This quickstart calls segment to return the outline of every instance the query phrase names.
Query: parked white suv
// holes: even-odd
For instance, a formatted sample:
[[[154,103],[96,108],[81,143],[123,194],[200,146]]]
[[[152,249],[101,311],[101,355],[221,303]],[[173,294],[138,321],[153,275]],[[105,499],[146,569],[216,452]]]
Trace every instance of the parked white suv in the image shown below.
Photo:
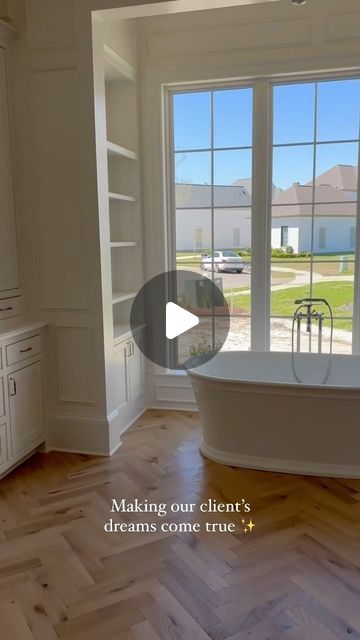
[[[228,250],[224,250],[220,251],[215,251],[213,260],[212,256],[208,254],[201,257],[201,262],[200,266],[202,270],[212,270],[212,265],[214,262],[214,270],[217,272],[231,271],[239,273],[243,273],[242,272],[245,266],[244,260],[234,251]]]

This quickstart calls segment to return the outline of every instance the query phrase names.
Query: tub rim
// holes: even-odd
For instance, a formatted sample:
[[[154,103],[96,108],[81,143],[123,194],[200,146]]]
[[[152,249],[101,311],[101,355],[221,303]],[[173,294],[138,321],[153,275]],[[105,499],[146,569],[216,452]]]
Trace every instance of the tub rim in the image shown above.
[[[290,389],[305,389],[328,390],[339,390],[351,392],[360,392],[360,386],[353,386],[347,385],[320,383],[284,382],[286,381],[279,382],[259,380],[258,379],[244,380],[240,378],[227,377],[202,373],[190,367],[185,366],[185,371],[190,378],[203,379],[210,382],[239,384],[247,386],[262,386],[274,388],[284,387]],[[261,352],[263,351],[237,351],[233,350],[219,353],[215,355],[224,356],[227,354],[239,354],[244,353],[248,354],[252,353],[261,354],[283,354],[291,357],[291,352],[273,351]],[[350,354],[332,354],[332,357],[343,359],[351,357],[357,357]],[[308,355],[317,356],[328,355],[326,354],[294,354],[304,356]],[[191,359],[193,361],[200,360],[202,356]],[[209,360],[207,358],[203,364],[197,366],[204,366]]]

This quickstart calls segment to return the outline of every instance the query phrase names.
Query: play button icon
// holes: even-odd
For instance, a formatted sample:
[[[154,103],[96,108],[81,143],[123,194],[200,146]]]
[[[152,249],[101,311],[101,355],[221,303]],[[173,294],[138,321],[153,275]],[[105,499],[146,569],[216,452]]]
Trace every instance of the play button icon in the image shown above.
[[[168,302],[166,305],[166,337],[171,340],[179,336],[189,330],[198,325],[200,321],[198,316],[184,309],[178,305],[172,302]]]
[[[227,300],[223,293],[223,276],[216,274],[213,279],[205,273],[186,268],[164,272],[150,279],[138,292],[132,304],[130,312],[130,325],[133,337],[138,347],[150,361],[163,368],[176,370],[188,367],[190,362],[198,361],[200,356],[202,360],[209,360],[223,347],[229,331],[230,315]]]

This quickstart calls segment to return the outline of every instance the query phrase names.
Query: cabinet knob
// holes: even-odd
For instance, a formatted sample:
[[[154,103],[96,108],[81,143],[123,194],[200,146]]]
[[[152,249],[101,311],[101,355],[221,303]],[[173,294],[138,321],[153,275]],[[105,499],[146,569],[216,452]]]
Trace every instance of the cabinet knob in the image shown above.
[[[11,305],[10,307],[2,308],[0,308],[0,312],[4,312],[12,310],[13,308]]]
[[[28,352],[32,350],[32,347],[27,347],[29,348],[21,349],[20,348],[20,353],[23,353]]]

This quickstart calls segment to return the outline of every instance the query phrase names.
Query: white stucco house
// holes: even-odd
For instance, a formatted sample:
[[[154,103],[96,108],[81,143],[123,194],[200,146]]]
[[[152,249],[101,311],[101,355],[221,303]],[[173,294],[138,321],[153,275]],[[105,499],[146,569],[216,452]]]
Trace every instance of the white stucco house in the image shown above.
[[[355,249],[356,230],[357,166],[337,165],[318,177],[314,188],[312,183],[304,184],[295,183],[288,189],[283,191],[273,186],[272,233],[272,247],[277,248],[291,246],[296,253],[313,251],[319,253],[351,252]],[[217,248],[245,248],[251,246],[251,179],[240,179],[229,186],[215,186],[213,195],[215,211],[214,222],[215,244]],[[211,187],[206,185],[184,184],[176,184],[176,239],[178,251],[195,251],[208,250],[211,243]],[[316,203],[315,207],[311,204],[314,190]],[[314,212],[314,225],[311,221]]]
[[[316,180],[314,188],[312,183],[304,185],[295,183],[287,190],[277,194],[273,201],[272,220],[272,245],[275,248],[283,247],[291,245],[296,253],[312,251],[318,253],[352,252],[355,248],[356,235],[357,166],[337,165],[319,176]],[[311,203],[313,199],[317,202],[314,207]],[[313,207],[314,209],[314,224],[312,224]]]
[[[193,184],[176,184],[176,241],[178,250],[191,250],[196,251],[209,249],[211,245],[211,205],[212,191],[210,186]],[[247,247],[251,246],[251,192],[248,184],[235,184],[228,186],[215,186],[214,191],[214,206],[217,207],[214,217],[214,229],[216,244],[219,248]]]

